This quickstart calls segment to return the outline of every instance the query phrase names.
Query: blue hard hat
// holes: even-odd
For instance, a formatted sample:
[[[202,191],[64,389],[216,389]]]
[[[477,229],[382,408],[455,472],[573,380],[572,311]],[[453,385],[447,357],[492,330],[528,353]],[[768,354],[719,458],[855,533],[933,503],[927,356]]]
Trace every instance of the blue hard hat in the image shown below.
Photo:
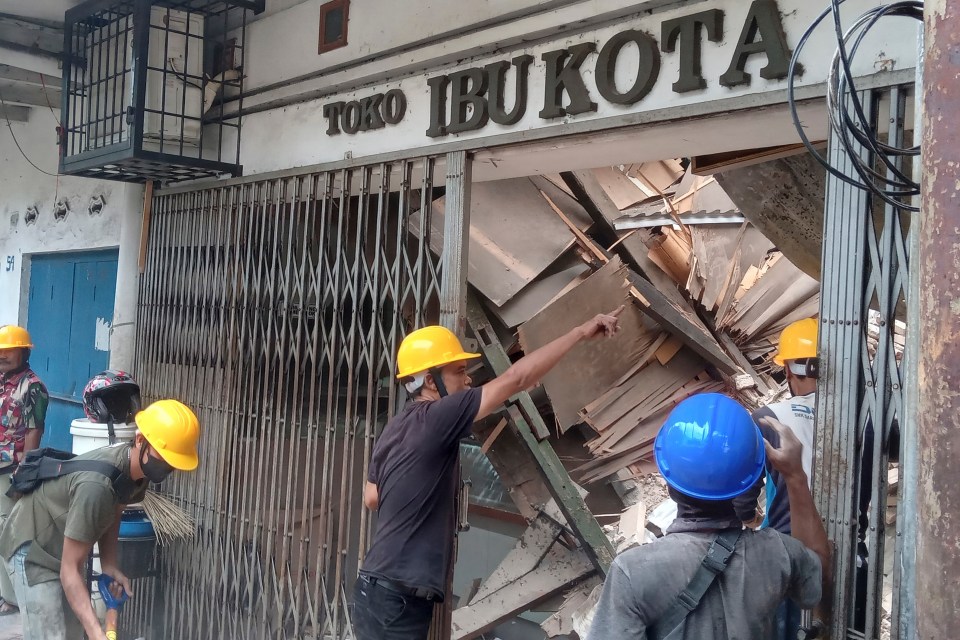
[[[723,394],[705,393],[692,396],[681,402],[670,414],[657,436],[654,449],[656,463],[667,484],[684,495],[707,500],[727,500],[739,495],[754,485],[765,471],[765,452],[761,433],[748,412],[741,404]]]

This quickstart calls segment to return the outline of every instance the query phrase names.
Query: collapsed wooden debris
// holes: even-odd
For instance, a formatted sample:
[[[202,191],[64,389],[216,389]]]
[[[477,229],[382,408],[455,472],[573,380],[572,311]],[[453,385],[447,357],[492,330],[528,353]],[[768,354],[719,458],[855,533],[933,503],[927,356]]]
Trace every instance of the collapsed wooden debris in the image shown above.
[[[578,482],[588,486],[612,479],[620,483],[657,474],[652,459],[653,442],[667,414],[683,399],[698,392],[719,391],[732,395],[751,408],[780,399],[786,392],[781,369],[772,362],[780,332],[792,321],[817,315],[820,285],[789,262],[761,233],[747,222],[714,179],[694,176],[676,160],[474,185],[471,209],[468,282],[480,295],[491,324],[486,331],[507,345],[499,367],[508,364],[506,351],[533,351],[596,313],[627,304],[619,337],[575,349],[542,381],[548,405],[538,407],[555,422],[532,421],[535,438],[544,443],[569,433],[582,435],[591,458],[569,469]],[[565,605],[543,625],[550,634],[570,633],[586,625],[598,591],[596,552],[569,546],[571,526],[559,512],[548,516],[545,491],[534,480],[533,464],[512,450],[531,444],[518,436],[512,418],[490,426],[480,440],[520,512],[531,525],[513,553],[454,614],[456,638],[472,638],[519,611],[568,591]],[[663,534],[677,513],[673,502],[632,490],[621,494],[637,499],[607,536],[618,552]],[[432,202],[430,243],[436,253],[442,250],[443,198]],[[870,335],[879,335],[879,319],[871,318]],[[537,411],[525,394],[525,412]],[[410,228],[416,234],[423,222],[413,219]]]
[[[575,350],[543,383],[560,434],[576,426],[591,434],[586,446],[594,458],[574,471],[580,481],[591,484],[626,469],[635,476],[652,472],[652,442],[665,416],[679,402],[693,393],[725,390],[753,407],[779,397],[784,391],[782,376],[772,361],[777,336],[790,321],[817,313],[818,284],[790,264],[758,231],[745,222],[715,180],[684,172],[679,162],[673,161],[482,184],[473,192],[469,282],[485,296],[488,308],[507,329],[517,330],[525,352],[537,348],[598,311],[629,302],[619,339]],[[718,210],[730,220],[701,225],[688,215]],[[659,225],[644,224],[617,231],[626,218],[670,218]],[[434,245],[441,234],[443,200],[433,204]],[[549,250],[538,247],[527,252],[538,224]]]

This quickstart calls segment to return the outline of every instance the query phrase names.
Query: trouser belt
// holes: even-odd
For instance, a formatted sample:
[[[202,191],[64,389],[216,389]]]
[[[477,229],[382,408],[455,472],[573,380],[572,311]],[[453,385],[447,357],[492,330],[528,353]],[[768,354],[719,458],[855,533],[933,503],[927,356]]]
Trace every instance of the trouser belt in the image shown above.
[[[441,599],[434,591],[424,588],[416,588],[408,587],[399,583],[383,578],[371,576],[361,575],[361,578],[374,585],[378,585],[384,588],[401,594],[432,601]]]

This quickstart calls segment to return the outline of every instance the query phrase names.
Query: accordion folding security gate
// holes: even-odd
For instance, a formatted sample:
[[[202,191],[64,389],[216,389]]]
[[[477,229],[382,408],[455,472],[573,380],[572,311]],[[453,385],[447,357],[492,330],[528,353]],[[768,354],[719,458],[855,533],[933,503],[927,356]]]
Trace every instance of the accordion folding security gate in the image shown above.
[[[393,356],[403,335],[414,327],[440,320],[441,300],[462,307],[464,275],[459,261],[464,229],[456,223],[469,189],[469,160],[462,152],[441,156],[225,181],[210,186],[162,190],[153,198],[147,258],[140,288],[136,371],[149,397],[177,397],[196,409],[202,425],[200,468],[193,474],[179,474],[164,485],[166,493],[198,519],[199,537],[164,550],[154,612],[130,618],[131,631],[149,638],[257,639],[350,637],[347,598],[371,531],[371,517],[359,501],[375,435],[403,401],[393,378]],[[445,221],[431,220],[431,202],[442,190],[446,195]],[[443,240],[449,249],[439,258],[428,244],[432,227],[435,251]]]
[[[909,638],[915,612],[913,555],[916,542],[916,488],[917,456],[915,360],[917,356],[916,313],[918,302],[916,213],[879,200],[837,178],[828,177],[826,194],[820,319],[821,375],[819,379],[814,494],[828,533],[836,548],[830,637],[839,640]],[[863,91],[858,95],[875,133],[887,125],[881,140],[891,149],[905,147],[908,104],[913,100],[914,86],[906,85]],[[893,179],[895,171],[910,173],[914,168],[902,155],[890,155],[883,164],[864,147],[856,146],[859,156]],[[895,525],[887,520],[889,461],[900,460]],[[836,136],[832,136],[829,149],[831,164],[850,178],[859,177]],[[896,325],[910,317],[902,359],[898,354]],[[868,330],[871,312],[876,315],[877,335]],[[860,514],[861,503],[870,507]]]

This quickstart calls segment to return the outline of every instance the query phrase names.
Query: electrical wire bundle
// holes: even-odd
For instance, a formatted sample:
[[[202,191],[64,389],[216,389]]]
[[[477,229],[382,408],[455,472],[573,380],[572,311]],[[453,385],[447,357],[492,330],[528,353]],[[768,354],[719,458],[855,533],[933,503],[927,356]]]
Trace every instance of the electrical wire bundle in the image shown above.
[[[830,0],[830,6],[821,13],[802,36],[795,50],[789,67],[788,98],[794,124],[806,148],[829,173],[845,183],[873,194],[892,206],[911,211],[919,211],[918,207],[908,204],[908,199],[920,194],[919,184],[903,171],[901,159],[905,157],[919,157],[920,144],[907,148],[892,145],[879,140],[872,121],[864,109],[851,69],[852,63],[865,37],[880,20],[886,17],[907,17],[923,22],[923,2],[918,0],[902,1],[874,8],[860,16],[851,27],[844,32],[840,17],[840,7],[845,0]],[[827,99],[828,113],[832,134],[842,146],[858,177],[853,177],[837,169],[817,151],[805,133],[798,114],[795,97],[795,79],[801,53],[809,38],[819,25],[831,15],[838,42],[828,77]],[[879,172],[873,163],[876,159],[883,165]]]

